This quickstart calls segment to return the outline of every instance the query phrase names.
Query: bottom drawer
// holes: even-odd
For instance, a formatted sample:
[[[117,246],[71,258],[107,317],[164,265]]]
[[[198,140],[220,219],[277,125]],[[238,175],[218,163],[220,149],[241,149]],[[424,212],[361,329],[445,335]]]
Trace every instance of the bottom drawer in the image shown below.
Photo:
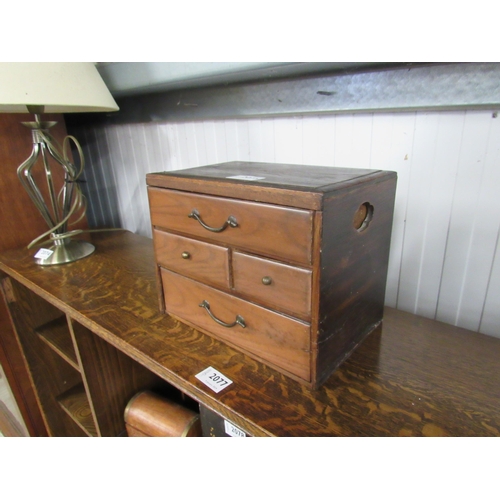
[[[166,270],[161,269],[166,312],[199,328],[236,347],[256,356],[260,359],[299,377],[306,381],[310,381],[310,325],[287,317],[217,290]]]

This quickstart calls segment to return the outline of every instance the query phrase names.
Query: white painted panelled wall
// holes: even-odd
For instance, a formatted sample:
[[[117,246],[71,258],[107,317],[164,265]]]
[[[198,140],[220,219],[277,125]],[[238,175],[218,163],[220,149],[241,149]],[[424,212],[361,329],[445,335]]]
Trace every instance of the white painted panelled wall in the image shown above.
[[[159,123],[73,127],[72,132],[82,144],[87,159],[86,174],[89,203],[88,218],[93,226],[122,227],[143,235],[151,236],[145,177],[148,172],[180,169],[234,160],[302,164],[392,170],[399,173],[386,299],[387,305],[473,330],[500,337],[500,121],[492,111],[404,112],[353,114],[167,123]]]

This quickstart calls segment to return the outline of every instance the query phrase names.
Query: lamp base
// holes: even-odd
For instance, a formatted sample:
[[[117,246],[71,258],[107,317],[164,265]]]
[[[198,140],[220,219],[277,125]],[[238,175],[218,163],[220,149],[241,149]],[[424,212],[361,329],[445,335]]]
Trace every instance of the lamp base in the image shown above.
[[[95,249],[94,245],[85,241],[77,240],[64,239],[55,242],[55,244],[49,248],[53,253],[48,257],[43,259],[41,258],[35,258],[35,262],[39,265],[46,266],[69,263],[86,257],[92,254]]]

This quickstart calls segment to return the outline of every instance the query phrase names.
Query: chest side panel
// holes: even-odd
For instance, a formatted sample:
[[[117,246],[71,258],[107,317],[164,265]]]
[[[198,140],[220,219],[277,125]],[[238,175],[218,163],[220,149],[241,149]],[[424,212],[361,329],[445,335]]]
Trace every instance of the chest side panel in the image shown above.
[[[321,251],[320,303],[319,308],[317,377],[319,382],[325,379],[382,320],[385,294],[396,183],[396,175],[389,175],[376,181],[360,185],[344,192],[340,192],[325,200],[324,206]]]

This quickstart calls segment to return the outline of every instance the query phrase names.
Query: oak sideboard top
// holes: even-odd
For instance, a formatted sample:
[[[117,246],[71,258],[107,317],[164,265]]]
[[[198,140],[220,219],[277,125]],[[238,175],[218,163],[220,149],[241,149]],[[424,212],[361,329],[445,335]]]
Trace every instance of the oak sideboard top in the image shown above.
[[[126,231],[108,231],[88,236],[97,248],[92,256],[67,265],[44,267],[35,265],[32,250],[21,249],[3,252],[0,256],[0,270],[54,305],[75,320],[191,397],[220,414],[253,435],[312,436],[499,436],[500,429],[500,340],[386,307],[383,325],[371,334],[319,390],[312,390],[251,358],[159,311],[152,240]],[[225,389],[216,394],[194,376],[211,365],[234,382]]]

